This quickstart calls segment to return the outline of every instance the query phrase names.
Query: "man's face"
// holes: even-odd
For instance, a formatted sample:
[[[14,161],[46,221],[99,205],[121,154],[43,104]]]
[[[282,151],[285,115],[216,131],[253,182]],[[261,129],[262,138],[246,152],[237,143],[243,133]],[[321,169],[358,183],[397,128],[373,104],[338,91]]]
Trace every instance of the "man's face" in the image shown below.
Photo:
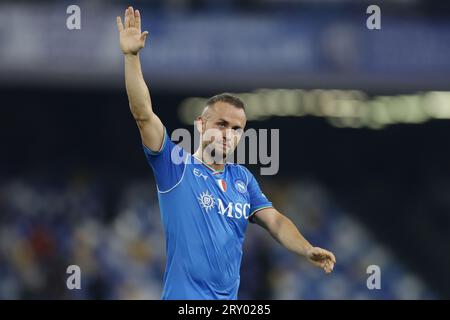
[[[202,146],[204,151],[209,153],[216,159],[224,160],[228,154],[232,153],[235,149],[243,133],[246,122],[246,116],[244,110],[224,102],[218,102],[213,105],[209,106],[198,119],[197,127],[200,132],[202,140]]]

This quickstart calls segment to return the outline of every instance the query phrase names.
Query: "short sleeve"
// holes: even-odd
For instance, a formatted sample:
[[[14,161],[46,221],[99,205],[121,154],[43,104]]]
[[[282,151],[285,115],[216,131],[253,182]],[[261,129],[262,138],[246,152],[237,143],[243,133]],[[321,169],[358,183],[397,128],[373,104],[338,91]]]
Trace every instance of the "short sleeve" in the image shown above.
[[[164,128],[164,136],[162,145],[160,150],[156,152],[153,151],[143,144],[144,152],[148,163],[152,169],[154,174],[157,186],[159,192],[165,192],[169,191],[181,181],[185,168],[186,151],[181,147],[177,145],[169,138],[166,128]]]
[[[249,221],[252,222],[253,217],[256,212],[262,209],[267,208],[273,207],[272,202],[268,200],[268,199],[264,194],[261,189],[257,181],[251,172],[246,169],[246,172],[248,180],[247,189],[249,194],[250,200],[250,210]]]

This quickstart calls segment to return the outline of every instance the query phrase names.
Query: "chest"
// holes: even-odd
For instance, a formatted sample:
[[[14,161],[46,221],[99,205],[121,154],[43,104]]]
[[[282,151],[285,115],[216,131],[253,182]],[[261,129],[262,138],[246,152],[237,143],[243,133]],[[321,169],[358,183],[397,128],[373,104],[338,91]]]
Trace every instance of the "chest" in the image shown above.
[[[197,198],[200,209],[208,213],[216,213],[222,216],[232,219],[247,220],[250,212],[250,201],[248,192],[246,179],[229,169],[219,173],[208,171],[210,169],[200,166],[192,166],[187,173],[190,182],[190,187]]]

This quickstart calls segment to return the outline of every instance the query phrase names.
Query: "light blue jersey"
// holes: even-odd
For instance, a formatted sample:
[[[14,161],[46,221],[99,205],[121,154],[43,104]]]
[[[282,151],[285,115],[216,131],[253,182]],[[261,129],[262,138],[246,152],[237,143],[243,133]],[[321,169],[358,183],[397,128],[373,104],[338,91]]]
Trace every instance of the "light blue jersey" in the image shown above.
[[[165,233],[167,258],[162,299],[236,299],[240,281],[240,269],[244,236],[250,217],[258,210],[272,206],[271,202],[265,197],[253,175],[244,166],[227,163],[222,171],[216,171],[191,155],[175,144],[169,139],[166,129],[164,129],[164,139],[160,152],[153,152],[144,145],[144,151],[148,161],[153,170],[156,179],[161,216]],[[181,161],[172,161],[171,153],[180,156]]]

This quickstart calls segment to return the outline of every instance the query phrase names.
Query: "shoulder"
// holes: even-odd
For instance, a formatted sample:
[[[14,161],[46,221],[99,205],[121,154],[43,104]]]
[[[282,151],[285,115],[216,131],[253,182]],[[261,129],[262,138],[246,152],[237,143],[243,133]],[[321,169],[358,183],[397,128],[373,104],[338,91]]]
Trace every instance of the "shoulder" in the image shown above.
[[[248,185],[251,180],[252,180],[253,176],[249,169],[242,165],[234,163],[229,163],[228,166],[230,166],[230,170],[232,171],[234,176],[238,177],[241,179]]]

